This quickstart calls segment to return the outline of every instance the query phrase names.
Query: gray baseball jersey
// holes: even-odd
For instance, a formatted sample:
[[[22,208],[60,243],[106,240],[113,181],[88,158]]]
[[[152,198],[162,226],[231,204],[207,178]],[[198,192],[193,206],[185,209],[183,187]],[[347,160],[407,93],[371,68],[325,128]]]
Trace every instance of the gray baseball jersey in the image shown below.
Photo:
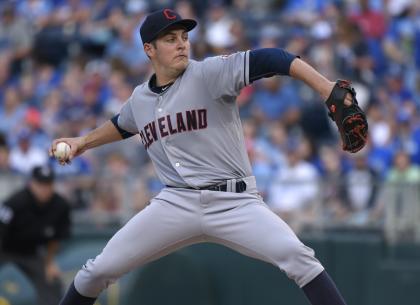
[[[120,127],[132,133],[138,133],[154,164],[158,175],[166,187],[141,211],[113,236],[100,254],[94,259],[90,259],[77,274],[74,281],[75,288],[84,296],[95,298],[111,283],[124,274],[135,268],[169,253],[181,247],[200,242],[212,242],[224,245],[244,254],[269,262],[282,270],[301,287],[308,283],[323,271],[323,267],[315,257],[313,251],[302,243],[285,223],[267,207],[258,193],[245,148],[242,130],[235,98],[243,87],[248,84],[248,51],[231,55],[209,58],[202,62],[190,61],[186,70],[163,94],[155,94],[146,83],[136,88],[130,98],[122,108],[118,123]],[[219,182],[226,182],[227,192],[195,189]],[[236,192],[234,187],[239,179],[246,184],[245,192]]]
[[[147,82],[137,87],[122,109],[118,121],[120,127],[132,133],[139,133],[142,141],[155,167],[158,176],[164,185],[177,186],[202,187],[230,179],[251,176],[251,168],[245,148],[242,128],[237,105],[235,99],[241,89],[248,84],[248,62],[249,52],[242,52],[226,56],[211,57],[201,62],[191,60],[185,72],[165,91],[161,94],[154,93],[150,89]]]

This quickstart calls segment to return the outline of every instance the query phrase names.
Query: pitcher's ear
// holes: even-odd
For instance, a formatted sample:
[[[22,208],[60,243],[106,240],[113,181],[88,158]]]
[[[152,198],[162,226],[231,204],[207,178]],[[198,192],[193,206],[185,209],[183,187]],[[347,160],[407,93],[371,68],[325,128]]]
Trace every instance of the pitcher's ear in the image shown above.
[[[146,43],[143,45],[144,51],[149,58],[150,58],[150,57],[152,54],[154,47],[151,43]]]

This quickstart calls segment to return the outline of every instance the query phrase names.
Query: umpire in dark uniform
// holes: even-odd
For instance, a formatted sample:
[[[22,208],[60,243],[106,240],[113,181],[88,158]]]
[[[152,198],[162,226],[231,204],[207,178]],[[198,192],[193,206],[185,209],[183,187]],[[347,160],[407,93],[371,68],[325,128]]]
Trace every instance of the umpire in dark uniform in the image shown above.
[[[22,189],[11,195],[0,207],[0,266],[7,263],[12,263],[22,271],[32,282],[37,292],[39,305],[57,305],[61,297],[62,287],[59,269],[55,261],[55,256],[58,250],[59,241],[69,236],[70,228],[70,207],[68,201],[54,191],[54,174],[51,168],[47,166],[33,168],[29,183]]]

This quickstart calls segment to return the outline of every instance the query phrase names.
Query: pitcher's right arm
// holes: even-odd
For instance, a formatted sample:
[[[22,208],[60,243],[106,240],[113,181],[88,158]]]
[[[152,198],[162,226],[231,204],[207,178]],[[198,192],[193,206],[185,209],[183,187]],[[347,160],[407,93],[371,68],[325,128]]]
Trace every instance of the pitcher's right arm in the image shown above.
[[[134,134],[125,133],[128,136],[125,136],[124,131],[117,127],[116,122],[115,124],[112,119],[100,126],[94,129],[87,134],[83,136],[70,138],[60,138],[53,141],[51,146],[49,150],[49,155],[54,157],[54,153],[56,146],[59,142],[64,142],[70,145],[70,153],[67,160],[58,160],[63,165],[70,162],[73,158],[80,155],[89,149],[103,145],[109,143],[121,140]]]

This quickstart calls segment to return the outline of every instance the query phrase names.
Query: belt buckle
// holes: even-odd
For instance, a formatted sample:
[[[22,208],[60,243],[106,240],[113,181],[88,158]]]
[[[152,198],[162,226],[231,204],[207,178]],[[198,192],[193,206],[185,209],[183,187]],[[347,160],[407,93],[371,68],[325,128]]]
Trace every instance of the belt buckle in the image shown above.
[[[247,187],[246,183],[242,180],[235,182],[235,192],[237,193],[241,193],[245,191]],[[206,189],[208,189],[209,190],[222,192],[226,192],[227,190],[227,183],[222,183],[220,184],[214,185]]]
[[[236,191],[237,193],[241,193],[245,191],[247,187],[246,183],[242,180],[241,180],[237,182],[236,185]]]

